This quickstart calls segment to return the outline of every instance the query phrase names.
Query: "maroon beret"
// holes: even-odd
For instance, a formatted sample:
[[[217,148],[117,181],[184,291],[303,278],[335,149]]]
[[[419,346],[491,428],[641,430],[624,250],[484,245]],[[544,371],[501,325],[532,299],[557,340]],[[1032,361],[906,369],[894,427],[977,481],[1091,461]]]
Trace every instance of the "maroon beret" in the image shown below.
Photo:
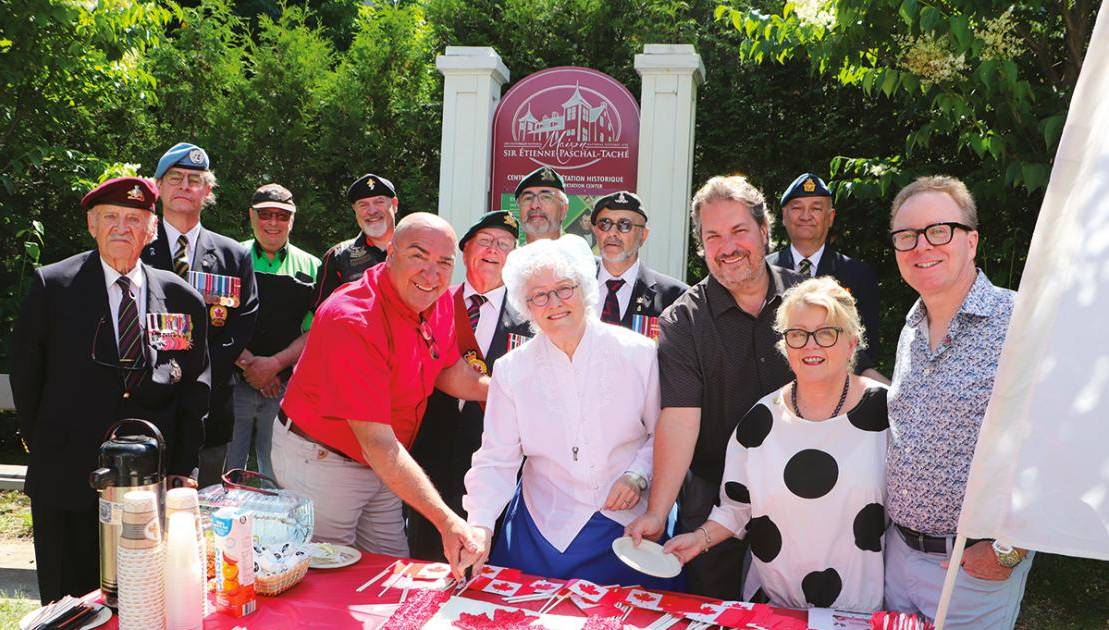
[[[155,212],[155,205],[158,199],[158,190],[152,181],[146,178],[130,177],[121,177],[107,180],[86,194],[81,201],[82,208],[86,211],[99,204],[106,204],[143,209],[151,212]]]

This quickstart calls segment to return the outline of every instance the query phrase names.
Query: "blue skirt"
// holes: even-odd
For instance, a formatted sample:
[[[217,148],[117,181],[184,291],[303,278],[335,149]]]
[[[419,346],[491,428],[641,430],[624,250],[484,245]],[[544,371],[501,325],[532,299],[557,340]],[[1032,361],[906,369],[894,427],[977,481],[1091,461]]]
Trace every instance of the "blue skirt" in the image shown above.
[[[624,526],[596,511],[564,552],[560,552],[543,537],[531,516],[520,491],[518,491],[506,510],[503,528],[491,553],[489,563],[521,570],[525,573],[539,576],[566,580],[574,578],[583,579],[602,585],[640,586],[654,590],[678,590],[680,578],[659,578],[639,572],[620,561],[610,547],[614,540],[624,535]]]

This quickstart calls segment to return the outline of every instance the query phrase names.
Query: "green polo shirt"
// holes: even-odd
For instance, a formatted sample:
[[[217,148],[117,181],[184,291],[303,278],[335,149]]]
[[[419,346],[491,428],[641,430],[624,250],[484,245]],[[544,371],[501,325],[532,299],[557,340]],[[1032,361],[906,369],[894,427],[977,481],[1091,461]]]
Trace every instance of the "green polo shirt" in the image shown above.
[[[313,279],[317,277],[318,270],[321,265],[321,259],[289,243],[276,254],[271,260],[253,238],[240,243],[250,250],[255,273],[266,273],[280,275],[295,276],[299,273]],[[302,331],[307,331],[311,325],[313,314],[310,308],[302,322]]]

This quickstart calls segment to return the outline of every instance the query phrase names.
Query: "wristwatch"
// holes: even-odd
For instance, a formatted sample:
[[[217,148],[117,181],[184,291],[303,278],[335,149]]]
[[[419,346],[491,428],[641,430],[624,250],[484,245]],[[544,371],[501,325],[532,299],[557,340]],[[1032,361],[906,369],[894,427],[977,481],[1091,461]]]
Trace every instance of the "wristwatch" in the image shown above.
[[[1006,568],[1012,568],[1018,565],[1022,560],[1020,553],[1011,546],[1002,543],[996,540],[992,541],[992,548],[999,564]]]
[[[627,471],[623,474],[627,476],[641,493],[647,490],[648,486],[647,480],[640,474],[631,471]]]

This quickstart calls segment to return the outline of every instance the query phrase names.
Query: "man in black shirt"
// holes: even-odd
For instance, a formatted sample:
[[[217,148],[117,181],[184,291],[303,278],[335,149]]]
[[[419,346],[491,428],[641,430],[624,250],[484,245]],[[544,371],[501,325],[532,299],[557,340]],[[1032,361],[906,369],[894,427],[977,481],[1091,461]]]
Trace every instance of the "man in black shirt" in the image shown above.
[[[783,291],[803,279],[796,273],[770,266],[766,261],[771,220],[762,193],[741,176],[711,178],[694,196],[691,213],[694,230],[710,274],[679,298],[660,316],[659,362],[662,411],[655,436],[653,481],[647,513],[629,525],[626,532],[636,538],[660,536],[676,497],[679,505],[678,530],[690,532],[704,522],[719,496],[726,446],[739,419],[763,396],[787,383],[793,377],[783,356],[774,348],[779,336],[771,329]],[[715,598],[738,600],[742,591],[742,566],[745,544],[734,539],[719,544],[687,565],[688,591]]]

